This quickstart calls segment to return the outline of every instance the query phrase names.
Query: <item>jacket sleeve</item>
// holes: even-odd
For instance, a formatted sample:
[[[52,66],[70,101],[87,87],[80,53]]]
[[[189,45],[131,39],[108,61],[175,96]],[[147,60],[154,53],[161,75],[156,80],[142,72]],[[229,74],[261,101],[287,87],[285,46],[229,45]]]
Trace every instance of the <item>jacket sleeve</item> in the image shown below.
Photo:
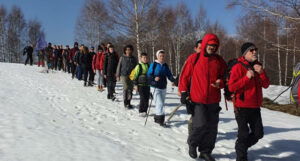
[[[104,63],[103,74],[106,75],[107,75],[107,61],[108,59],[106,55],[105,57],[104,60],[105,58]]]
[[[193,72],[193,55],[189,56],[187,60],[185,62],[182,68],[182,70],[179,77],[178,90],[180,92],[184,92],[189,91],[190,83],[191,83],[191,79]]]
[[[120,77],[120,71],[122,67],[121,63],[122,65],[122,61],[123,59],[122,58],[124,57],[121,57],[118,62],[116,73],[116,76],[119,77]]]
[[[139,65],[135,65],[137,66],[131,71],[130,77],[129,75],[130,80],[136,80],[140,69],[139,70]]]
[[[250,81],[250,79],[245,75],[247,74],[242,75],[242,71],[241,71],[243,67],[242,68],[240,64],[236,64],[238,65],[233,66],[231,72],[228,84],[229,90],[229,91],[234,92],[238,91],[243,90],[243,89]]]
[[[153,76],[152,75],[153,69],[153,64],[155,63],[151,63],[147,73],[147,77]]]
[[[268,77],[267,76],[265,71],[263,71],[260,75],[259,73],[259,77],[261,81],[261,86],[264,88],[268,88],[270,84],[270,81]]]
[[[171,82],[174,82],[175,80],[172,73],[171,72],[168,66],[166,66],[166,74],[168,78]]]
[[[95,67],[97,59],[95,58],[97,58],[97,54],[96,53],[93,57],[92,64],[92,69],[95,70],[96,70]]]

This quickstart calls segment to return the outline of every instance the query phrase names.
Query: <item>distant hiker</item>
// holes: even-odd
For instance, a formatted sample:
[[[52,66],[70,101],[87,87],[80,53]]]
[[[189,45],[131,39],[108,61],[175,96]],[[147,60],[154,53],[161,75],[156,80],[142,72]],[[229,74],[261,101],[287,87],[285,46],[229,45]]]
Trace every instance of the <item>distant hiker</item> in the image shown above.
[[[76,69],[75,74],[76,72],[76,77],[78,80],[82,80],[83,73],[82,64],[81,65],[82,61],[83,60],[81,60],[84,53],[84,46],[82,43],[82,46],[81,44],[78,52],[76,52],[76,55],[74,57],[74,62],[76,65]]]
[[[93,86],[93,82],[92,84],[93,78],[93,74],[92,65],[93,55],[89,51],[88,47],[84,46],[83,49],[83,53],[81,56],[80,54],[79,63],[83,72],[84,78],[84,86]]]
[[[136,57],[133,56],[133,46],[131,45],[126,45],[123,50],[123,54],[120,58],[117,68],[116,74],[117,80],[121,80],[121,81],[123,85],[123,95],[124,107],[128,109],[129,109],[133,108],[131,104],[132,95],[133,87],[133,83],[130,79],[129,76],[131,72],[134,68],[138,62],[136,58]]]
[[[89,51],[89,53],[92,57],[92,61],[94,56],[95,54],[96,56],[95,49],[92,45]],[[94,81],[95,73],[92,67],[91,70],[92,68],[91,72],[92,76],[91,74],[91,81],[92,85],[94,85]],[[92,66],[92,62],[91,63],[91,68]]]
[[[104,61],[105,57],[103,48],[99,45],[98,48],[98,52],[93,57],[93,69],[95,74],[96,72],[97,80],[97,89],[98,91],[102,91],[104,90],[103,77],[103,71]]]
[[[104,78],[106,78],[107,82],[107,92],[108,90],[107,98],[110,99],[115,100],[115,98],[114,94],[113,94],[115,90],[116,80],[116,71],[119,59],[118,54],[115,52],[114,47],[113,45],[110,45],[106,54],[104,64],[103,75],[104,73]]]
[[[30,65],[34,64],[33,63],[33,45],[28,45],[30,46],[26,46],[23,50],[23,55],[24,55],[28,54],[27,55],[25,62],[25,65],[27,65],[28,61],[30,61]]]
[[[44,63],[45,59],[44,61],[45,57],[45,50],[44,49],[40,49],[39,51],[38,49],[38,68],[40,66],[44,67],[45,64]]]
[[[65,50],[64,48],[62,52],[63,64],[63,71],[66,72],[70,73],[70,65],[69,61],[70,63],[69,57],[70,53],[70,49],[68,45],[67,44]]]
[[[140,57],[140,61],[141,61],[132,71],[130,75],[130,78],[134,83],[140,96],[139,111],[140,116],[146,116],[146,114],[149,104],[150,91],[150,87],[147,80],[147,74],[149,66],[148,62],[148,58],[147,53],[141,53]]]
[[[58,45],[57,47],[57,51],[56,55],[57,59],[57,67],[59,71],[62,69],[63,69],[63,56],[62,55],[63,49],[62,45]]]
[[[268,88],[270,82],[261,64],[257,60],[257,50],[256,46],[252,43],[247,42],[243,44],[241,48],[241,57],[238,58],[238,63],[232,67],[230,77],[228,84],[229,90],[234,93],[233,98],[234,108],[236,120],[238,125],[238,136],[235,147],[237,156],[236,161],[247,161],[247,152],[248,148],[252,146],[258,142],[258,140],[262,138],[264,134],[260,108],[262,104],[263,99],[262,88]]]
[[[187,109],[192,115],[192,129],[188,139],[190,157],[197,158],[197,147],[201,158],[207,161],[215,161],[211,154],[214,148],[218,129],[219,113],[221,109],[219,105],[221,98],[221,90],[224,86],[224,80],[223,80],[226,68],[226,63],[220,55],[216,54],[219,44],[219,40],[217,36],[213,34],[206,34],[202,41],[200,55],[194,54],[189,57],[185,64],[180,76],[179,87],[179,91],[181,94],[181,102],[184,104],[188,104]],[[197,56],[199,57],[196,63],[195,62]]]
[[[70,51],[69,59],[70,61],[71,70],[72,76],[72,80],[73,78],[74,80],[76,67],[75,56],[78,51],[79,53],[78,42],[76,42],[75,41],[74,46]]]
[[[151,92],[153,95],[153,100],[155,104],[155,107],[156,113],[154,117],[154,121],[162,126],[164,126],[165,115],[164,110],[164,106],[166,94],[167,81],[167,77],[171,82],[174,82],[175,80],[166,62],[165,61],[165,51],[163,50],[158,50],[156,53],[157,60],[151,64],[147,73],[147,74],[151,88]]]
[[[45,69],[48,74],[49,71],[47,70],[52,69],[52,59],[53,51],[52,44],[50,43],[48,43],[48,45],[45,49]]]
[[[186,76],[179,76],[179,82],[182,81],[188,81],[189,85],[194,70],[193,69],[200,56],[201,46],[202,40],[198,40],[195,44],[194,49],[194,53],[190,54],[190,55],[186,60],[182,68],[182,73],[186,74],[184,75]],[[192,116],[191,116],[189,121],[188,122],[188,133],[190,136],[192,129]],[[185,103],[186,106],[188,106],[191,104],[186,104],[186,100],[183,100],[182,103]],[[188,87],[187,92],[188,93],[190,93],[190,87]],[[179,92],[179,96],[181,96],[181,93]],[[188,114],[193,114],[189,112],[188,112]],[[181,88],[182,86],[179,87]],[[178,90],[180,91],[181,89]]]

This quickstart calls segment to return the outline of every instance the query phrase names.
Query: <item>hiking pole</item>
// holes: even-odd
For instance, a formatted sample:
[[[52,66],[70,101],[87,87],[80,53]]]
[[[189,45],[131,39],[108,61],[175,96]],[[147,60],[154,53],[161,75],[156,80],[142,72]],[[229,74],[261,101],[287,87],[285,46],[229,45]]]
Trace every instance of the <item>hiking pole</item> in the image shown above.
[[[290,86],[278,95],[273,101],[273,102],[284,93],[290,88],[293,86],[294,86],[294,85],[298,80],[299,78],[300,80],[300,76],[297,80],[295,78],[293,81]]]
[[[148,108],[147,114],[146,115],[146,119],[144,125],[145,127],[147,122],[147,121],[150,111],[150,107],[151,109],[152,102],[154,98],[153,94],[155,93],[156,88],[155,86],[152,96],[152,100],[151,98],[150,104]]]
[[[166,122],[169,122],[170,120],[181,106],[183,106],[183,104],[178,105],[172,112],[171,112],[169,117],[168,118]]]

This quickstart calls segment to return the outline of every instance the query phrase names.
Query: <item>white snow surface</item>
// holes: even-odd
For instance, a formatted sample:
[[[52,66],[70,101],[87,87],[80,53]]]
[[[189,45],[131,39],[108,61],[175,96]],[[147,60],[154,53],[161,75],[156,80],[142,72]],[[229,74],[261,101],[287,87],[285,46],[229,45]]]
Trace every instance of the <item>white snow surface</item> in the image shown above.
[[[184,106],[180,108],[170,122],[171,128],[163,128],[153,122],[153,116],[154,109],[151,108],[150,115],[146,126],[144,126],[145,118],[138,116],[138,110],[125,110],[122,101],[122,86],[118,83],[116,88],[117,96],[120,102],[114,102],[106,99],[106,91],[101,93],[93,87],[83,87],[83,81],[72,80],[70,75],[59,71],[47,73],[41,73],[42,68],[20,64],[0,63],[0,161],[7,161],[184,161],[195,160],[188,157],[187,134],[187,121],[190,116],[186,114]],[[300,118],[284,113],[262,109],[262,116],[264,125],[265,135],[258,143],[249,149],[249,161],[300,161]],[[223,99],[220,104],[223,109],[220,114],[219,130],[216,145],[212,155],[219,161],[235,161],[235,151],[234,147],[237,133],[237,126],[234,116],[231,103],[229,103],[229,110],[226,111]],[[165,109],[167,116],[180,103],[175,90],[168,86]],[[286,87],[272,86],[264,92],[264,96],[272,98]],[[132,105],[138,105],[138,95],[134,95]],[[289,98],[287,94],[287,98],[282,97],[279,102]]]

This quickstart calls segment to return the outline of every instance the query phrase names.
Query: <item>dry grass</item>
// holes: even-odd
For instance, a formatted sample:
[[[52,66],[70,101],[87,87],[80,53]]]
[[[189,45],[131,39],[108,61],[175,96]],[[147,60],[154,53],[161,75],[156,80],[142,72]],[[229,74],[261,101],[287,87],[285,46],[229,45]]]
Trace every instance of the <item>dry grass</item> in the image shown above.
[[[264,98],[263,101],[263,107],[271,110],[279,111],[291,114],[296,116],[300,116],[300,107],[296,108],[296,105],[294,104],[281,104],[275,103],[271,100],[267,98]]]

